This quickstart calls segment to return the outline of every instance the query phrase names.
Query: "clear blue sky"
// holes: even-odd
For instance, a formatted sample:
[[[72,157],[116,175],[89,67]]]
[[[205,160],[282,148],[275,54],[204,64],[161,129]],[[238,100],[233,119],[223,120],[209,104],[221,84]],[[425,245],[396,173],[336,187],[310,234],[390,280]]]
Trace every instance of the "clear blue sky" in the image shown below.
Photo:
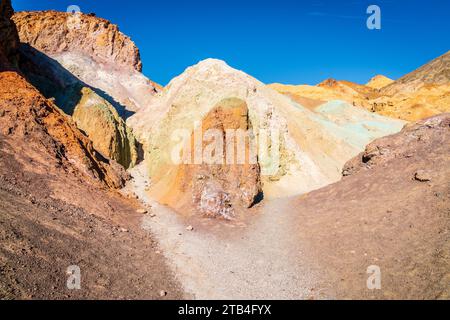
[[[395,79],[450,50],[450,1],[444,0],[349,0],[345,1],[317,0],[304,1],[298,0],[232,0],[188,1],[168,0],[149,1],[85,0],[12,0],[15,11],[52,9],[65,12],[69,5],[76,4],[86,13],[92,12],[119,25],[121,31],[130,36],[140,49],[146,76],[164,85],[187,67],[209,57],[222,59],[232,66],[248,73],[266,83],[276,82],[296,84],[306,83],[315,84],[329,77],[364,83],[375,74],[383,74]],[[369,4],[379,4],[382,14],[382,29],[370,31],[366,27],[366,10]]]

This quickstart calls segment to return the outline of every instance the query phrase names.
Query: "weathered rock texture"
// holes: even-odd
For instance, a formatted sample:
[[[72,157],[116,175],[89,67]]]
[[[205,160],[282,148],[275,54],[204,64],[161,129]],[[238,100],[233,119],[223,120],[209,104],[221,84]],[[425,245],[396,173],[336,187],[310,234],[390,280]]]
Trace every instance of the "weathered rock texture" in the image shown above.
[[[153,84],[140,73],[141,65],[138,49],[130,39],[121,33],[116,26],[103,19],[90,15],[45,11],[47,12],[22,12],[14,15],[22,44],[20,51],[22,57],[21,68],[28,80],[48,98],[54,98],[57,105],[68,115],[73,115],[77,125],[93,142],[95,148],[105,156],[115,160],[126,168],[135,165],[138,156],[137,145],[130,128],[126,126],[125,120],[139,104],[153,97],[157,90]]]
[[[438,114],[450,111],[450,51],[442,56],[396,81],[391,80],[383,76],[376,76],[366,85],[360,85],[347,81],[338,81],[331,79],[327,80],[316,86],[271,84],[270,87],[288,96],[297,101],[301,99],[312,99],[317,102],[310,102],[314,107],[321,101],[341,100],[383,115],[410,121],[420,120]]]
[[[102,92],[109,96],[108,101],[118,110],[120,115],[126,118],[133,112],[148,105],[161,88],[141,74],[142,65],[137,48],[130,38],[122,34],[115,25],[106,20],[91,15],[66,13],[51,11],[40,12],[21,12],[14,15],[13,19],[17,26],[21,42],[24,43],[21,50],[23,55],[48,73],[51,73],[51,78],[56,78],[56,83],[61,85],[69,91],[70,96],[78,94],[73,88],[74,81],[83,82],[81,87],[88,86],[98,92]],[[33,84],[41,90],[41,86],[48,87],[47,82],[40,77],[34,77]],[[69,109],[75,106],[69,101]]]
[[[92,143],[79,131],[72,120],[55,106],[53,102],[45,98],[16,71],[4,71],[4,69],[17,69],[15,42],[9,39],[19,39],[12,29],[5,29],[1,21],[0,40],[0,137],[0,299],[162,299],[154,288],[165,288],[168,299],[182,298],[182,294],[161,257],[150,249],[156,245],[148,233],[133,225],[136,218],[136,206],[108,188],[120,188],[128,176],[120,165],[103,157],[92,147]],[[83,271],[83,290],[75,290],[68,294],[64,271],[75,262]],[[0,20],[11,13],[10,1],[0,0]],[[118,226],[125,227],[133,232],[120,232]],[[129,283],[139,283],[138,287],[130,288]]]
[[[161,173],[162,179],[151,188],[151,193],[159,198],[161,202],[186,212],[191,207],[197,212],[207,216],[230,219],[235,216],[235,209],[247,208],[253,205],[261,191],[260,169],[256,159],[253,163],[250,158],[250,150],[255,143],[250,137],[243,144],[245,155],[242,159],[244,163],[238,162],[238,150],[237,133],[234,141],[227,143],[227,131],[236,131],[246,132],[251,126],[248,116],[248,109],[246,103],[240,99],[230,98],[219,102],[204,118],[201,123],[201,129],[195,129],[199,132],[193,133],[191,139],[187,142],[184,157],[188,164],[181,164],[172,168],[174,177],[166,172]],[[201,144],[200,153],[210,156],[214,163],[205,163],[195,164],[195,151],[196,146],[195,133],[204,138]],[[208,132],[215,133],[213,137],[207,137]],[[211,146],[210,152],[205,151]],[[233,150],[228,149],[228,145]],[[154,177],[157,182],[158,177]],[[204,158],[203,162],[207,162]]]
[[[138,48],[135,45],[129,38],[119,31],[118,27],[106,20],[94,16],[81,13],[68,13],[52,11],[46,11],[42,12],[19,12],[15,14],[13,18],[18,29],[20,38],[22,42],[27,43],[37,49],[48,54],[56,54],[66,52],[77,52],[92,57],[92,59],[101,64],[112,64],[117,67],[135,70],[140,72],[142,69],[142,64]]]
[[[345,176],[354,175],[361,171],[371,170],[374,168],[384,167],[388,164],[403,158],[409,159],[420,154],[425,154],[427,150],[436,149],[435,152],[430,152],[430,157],[445,155],[445,151],[450,151],[450,146],[448,142],[450,139],[450,114],[447,113],[406,125],[400,133],[378,139],[367,146],[365,150],[360,156],[353,159],[346,164],[343,170]],[[442,173],[447,179],[450,179],[450,171],[445,169]],[[423,169],[438,173],[435,169],[428,167]]]
[[[74,111],[73,118],[78,128],[84,132],[93,143],[94,148],[110,159],[115,160],[126,168],[132,167],[136,164],[138,156],[136,141],[132,133],[131,129],[127,127],[124,121],[119,115],[112,105],[88,88],[82,88],[82,97]]]
[[[330,116],[327,110],[314,112],[269,88],[264,84],[244,73],[230,67],[223,61],[208,59],[188,69],[182,74],[171,81],[162,94],[146,109],[140,110],[126,122],[131,126],[138,140],[144,144],[152,182],[156,184],[171,163],[171,153],[177,142],[171,139],[175,130],[185,129],[192,133],[196,121],[200,122],[221,100],[234,97],[245,101],[249,110],[248,114],[254,136],[261,142],[264,132],[268,137],[267,148],[261,148],[257,158],[261,168],[265,197],[285,196],[310,191],[340,179],[342,167],[351,157],[357,155],[371,140],[384,135],[399,131],[403,125],[402,121],[391,120],[348,105],[341,108],[348,109],[347,115],[340,117],[338,113]]]

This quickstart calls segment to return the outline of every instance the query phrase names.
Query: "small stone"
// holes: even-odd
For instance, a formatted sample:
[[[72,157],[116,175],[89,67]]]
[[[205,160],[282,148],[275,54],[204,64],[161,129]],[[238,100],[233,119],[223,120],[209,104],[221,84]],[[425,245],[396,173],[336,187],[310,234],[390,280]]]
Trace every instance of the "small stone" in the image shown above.
[[[150,215],[151,219],[152,218],[156,217],[156,214],[152,213]]]
[[[431,176],[426,171],[422,170],[418,170],[415,174],[415,180],[422,182],[426,182],[431,181]]]
[[[138,209],[136,212],[139,214],[146,214],[149,212],[145,209]]]
[[[167,292],[163,290],[162,289],[159,293],[160,297],[165,297],[167,294]]]
[[[194,230],[193,225],[192,227],[191,225],[187,227],[186,230],[189,231],[193,231]]]
[[[119,231],[125,233],[129,232],[129,230],[125,228],[120,228]]]

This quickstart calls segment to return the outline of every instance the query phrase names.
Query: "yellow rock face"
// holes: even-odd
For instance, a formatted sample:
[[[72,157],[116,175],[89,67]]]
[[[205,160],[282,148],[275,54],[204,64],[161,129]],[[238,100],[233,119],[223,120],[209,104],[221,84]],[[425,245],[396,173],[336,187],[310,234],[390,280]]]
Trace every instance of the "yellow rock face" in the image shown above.
[[[320,104],[334,100],[341,100],[379,114],[408,121],[415,121],[450,111],[450,52],[447,53],[414,71],[395,81],[381,75],[375,76],[365,85],[361,85],[347,81],[338,81],[331,79],[325,81],[316,86],[272,84],[268,86],[300,103],[305,102],[307,107],[314,109]]]
[[[394,80],[388,78],[382,75],[378,75],[374,77],[365,85],[368,87],[375,89],[380,89],[394,82]]]
[[[115,108],[89,88],[82,88],[82,97],[74,111],[73,118],[77,125],[77,127],[85,133],[93,143],[94,147],[105,156],[115,160],[126,168],[132,167],[136,164],[138,155],[136,145],[136,141],[131,131],[119,116]]]
[[[237,153],[243,150],[238,149],[237,136],[228,146],[232,146],[232,150],[224,143],[224,139],[229,139],[228,132],[247,131],[251,125],[249,121],[247,104],[242,99],[228,98],[218,103],[201,121],[201,130],[192,133],[184,148],[186,163],[169,166],[162,170],[159,178],[154,176],[153,180],[155,184],[150,190],[150,194],[160,202],[182,212],[198,214],[229,219],[235,215],[235,210],[251,207],[262,190],[259,165],[256,161],[252,163],[249,158],[251,141],[245,141],[244,150],[246,157],[242,163],[238,161]],[[195,141],[199,136],[202,140],[200,145],[201,154],[213,146],[213,157],[219,162],[195,164],[195,148],[200,146]],[[212,139],[206,138],[210,132],[214,132],[220,136]]]

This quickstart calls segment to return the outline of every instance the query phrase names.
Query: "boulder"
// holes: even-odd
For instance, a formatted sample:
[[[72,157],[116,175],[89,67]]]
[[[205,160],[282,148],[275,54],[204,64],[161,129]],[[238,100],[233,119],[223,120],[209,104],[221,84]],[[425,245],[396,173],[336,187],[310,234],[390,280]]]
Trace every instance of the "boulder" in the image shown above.
[[[257,161],[250,158],[250,151],[255,142],[249,137],[242,145],[243,151],[238,149],[237,139],[226,142],[229,132],[246,132],[252,127],[248,117],[248,109],[246,104],[242,99],[230,98],[221,101],[205,116],[201,123],[201,130],[197,127],[185,144],[183,150],[183,162],[174,168],[172,174],[168,174],[150,189],[162,202],[176,208],[192,208],[195,212],[206,216],[230,219],[235,215],[235,209],[252,207],[262,190],[259,165]],[[196,162],[196,155],[202,156],[201,162]],[[243,158],[239,161],[238,154],[242,151]],[[200,144],[196,144],[196,138],[202,138]],[[234,149],[226,148],[230,146]]]
[[[94,147],[105,156],[111,159],[115,160],[126,168],[132,167],[136,164],[138,156],[137,148],[137,144],[130,128],[125,123],[116,110],[112,105],[89,88],[83,88],[81,100],[79,102],[74,111],[73,118],[79,129],[85,133],[93,143]]]

